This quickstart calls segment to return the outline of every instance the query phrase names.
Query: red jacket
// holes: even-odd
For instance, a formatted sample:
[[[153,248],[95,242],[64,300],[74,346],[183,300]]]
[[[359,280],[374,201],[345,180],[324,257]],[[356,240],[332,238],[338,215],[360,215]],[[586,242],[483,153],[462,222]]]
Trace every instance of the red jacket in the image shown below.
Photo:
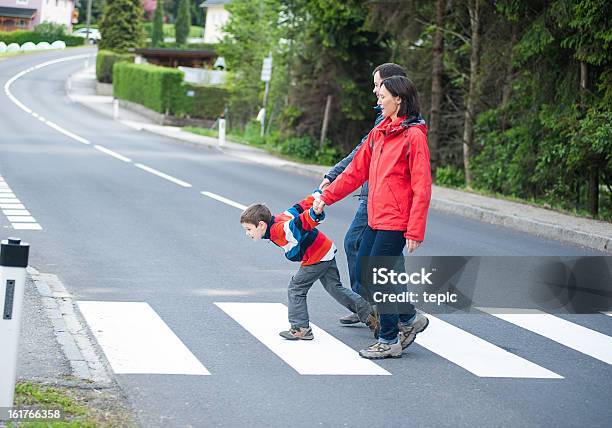
[[[322,194],[321,198],[328,206],[342,199],[358,188],[367,180],[369,184],[368,199],[368,224],[373,230],[403,230],[406,238],[423,242],[426,228],[426,220],[431,198],[431,184],[430,157],[426,138],[427,128],[422,121],[416,120],[407,121],[405,117],[400,117],[392,122],[388,117],[372,130],[347,168]]]

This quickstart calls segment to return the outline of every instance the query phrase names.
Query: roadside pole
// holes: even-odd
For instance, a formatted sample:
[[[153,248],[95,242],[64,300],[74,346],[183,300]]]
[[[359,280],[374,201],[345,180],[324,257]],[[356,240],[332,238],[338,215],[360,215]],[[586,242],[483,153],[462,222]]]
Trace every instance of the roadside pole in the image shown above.
[[[272,67],[272,54],[270,51],[268,57],[264,58],[262,67],[261,76],[261,81],[265,81],[265,89],[262,112],[260,110],[260,114],[261,126],[261,137],[264,137],[265,127],[266,109],[269,92],[269,84],[271,79]]]

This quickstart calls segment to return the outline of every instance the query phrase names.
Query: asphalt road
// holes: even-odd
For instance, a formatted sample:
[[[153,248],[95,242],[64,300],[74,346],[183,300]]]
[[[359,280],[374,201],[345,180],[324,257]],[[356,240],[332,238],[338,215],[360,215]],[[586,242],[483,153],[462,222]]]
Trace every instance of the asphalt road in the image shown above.
[[[43,230],[14,230],[7,216],[0,216],[4,236],[17,235],[31,244],[30,264],[41,272],[57,274],[77,301],[116,302],[146,302],[211,375],[159,374],[116,374],[117,380],[145,426],[488,426],[609,426],[612,422],[612,365],[488,314],[438,315],[441,320],[562,377],[555,379],[503,378],[480,376],[416,343],[399,359],[375,362],[391,376],[302,375],[215,304],[221,302],[286,303],[286,284],[298,267],[285,260],[280,250],[267,242],[249,242],[237,221],[241,210],[202,195],[202,191],[213,192],[245,205],[262,200],[278,213],[317,187],[317,180],[228,157],[214,150],[194,147],[141,131],[135,131],[69,100],[65,93],[65,79],[84,64],[80,58],[38,68],[13,81],[9,91],[28,109],[92,144],[81,144],[19,108],[3,91],[0,95],[0,174]],[[601,255],[590,250],[432,211],[429,217],[426,241],[418,252],[422,255],[564,256]],[[355,351],[372,343],[367,329],[340,327],[336,319],[346,313],[316,285],[308,296],[311,321]],[[341,241],[356,208],[356,198],[348,198],[330,208],[322,230],[339,244],[338,264],[345,280],[347,276]],[[42,62],[92,51],[79,49],[15,57],[0,61],[0,86],[18,73]],[[588,329],[612,337],[612,317],[601,314],[556,316]],[[152,168],[192,185],[187,188],[149,172]],[[506,279],[501,274],[492,288],[503,298]],[[129,162],[108,154],[108,149],[127,158]],[[605,338],[599,348],[610,354]]]

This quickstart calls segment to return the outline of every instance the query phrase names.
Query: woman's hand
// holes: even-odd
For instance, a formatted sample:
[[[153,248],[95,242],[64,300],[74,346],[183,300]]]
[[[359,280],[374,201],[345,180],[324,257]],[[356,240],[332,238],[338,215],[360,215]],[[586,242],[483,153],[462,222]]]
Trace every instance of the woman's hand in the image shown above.
[[[406,245],[408,249],[408,252],[411,253],[413,252],[421,245],[422,241],[418,241],[410,239],[407,239],[406,241]]]
[[[320,183],[319,188],[322,191],[324,191],[331,183],[330,179],[324,178],[322,182]]]
[[[313,206],[312,206],[315,213],[315,214],[319,215],[322,213],[325,206],[326,205],[324,201],[323,202],[320,198],[316,198],[313,202]]]

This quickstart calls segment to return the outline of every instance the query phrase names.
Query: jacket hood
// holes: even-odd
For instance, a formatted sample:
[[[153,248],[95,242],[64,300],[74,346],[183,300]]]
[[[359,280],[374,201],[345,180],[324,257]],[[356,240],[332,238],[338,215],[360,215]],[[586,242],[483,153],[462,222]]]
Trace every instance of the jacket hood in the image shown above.
[[[405,131],[410,128],[416,126],[420,130],[427,136],[427,126],[425,120],[420,114],[418,115],[406,116],[398,117],[392,122],[390,118],[386,118],[380,122],[380,123],[376,128],[380,130],[384,135],[390,135],[395,134],[399,132]]]

